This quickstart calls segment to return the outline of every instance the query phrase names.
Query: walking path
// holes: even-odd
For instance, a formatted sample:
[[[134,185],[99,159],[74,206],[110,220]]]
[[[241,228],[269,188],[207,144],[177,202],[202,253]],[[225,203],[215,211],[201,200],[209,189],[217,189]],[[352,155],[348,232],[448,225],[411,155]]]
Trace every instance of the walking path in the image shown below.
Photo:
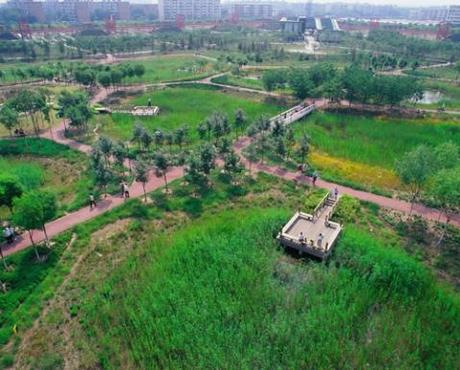
[[[392,209],[396,211],[408,214],[411,208],[411,204],[405,201],[386,197],[340,185],[320,179],[317,179],[316,186],[329,190],[337,188],[340,194],[347,194],[360,200],[374,203],[382,207]],[[260,163],[252,164],[252,169],[257,172],[265,172],[287,180],[291,180],[300,183],[311,185],[311,178],[307,176],[297,173],[288,171],[277,166],[272,166]],[[412,213],[420,216],[428,220],[435,221],[439,220],[439,212],[435,209],[427,207],[421,204],[414,204]],[[250,163],[242,154],[242,150],[250,144],[250,138],[246,137],[242,137],[235,143],[234,147],[242,162],[246,167],[250,167]],[[450,223],[460,228],[460,214],[451,215]],[[446,218],[442,217],[440,221],[445,222]]]
[[[100,215],[122,204],[124,200],[121,195],[116,196],[108,196],[97,202],[97,207],[92,210],[88,207],[84,207],[77,211],[68,214],[47,224],[46,229],[50,238],[78,224],[82,223]],[[7,256],[31,246],[31,241],[25,232],[12,244],[3,247],[3,254]],[[145,185],[146,192],[151,192],[164,186],[163,178],[156,177],[152,170],[149,182]],[[184,172],[182,167],[174,167],[169,170],[167,175],[168,181],[177,179],[184,176]],[[142,183],[136,182],[129,189],[131,198],[138,198],[143,196]],[[33,241],[37,243],[45,240],[44,233],[40,230],[33,230]]]
[[[123,203],[123,198],[119,196],[108,196],[99,202],[97,208],[91,210],[87,207],[66,215],[47,224],[47,231],[50,238],[80,223],[84,222],[110,210]],[[381,196],[318,179],[316,186],[330,190],[337,188],[340,194],[346,194],[361,200],[371,202],[383,207],[406,213],[410,212],[411,206],[409,202]],[[242,154],[242,150],[250,144],[250,138],[242,137],[233,146],[246,167],[252,167],[257,172],[266,172],[284,179],[306,184],[311,184],[311,179],[304,175],[288,171],[276,166],[271,166],[261,163],[251,164]],[[88,154],[93,150],[90,146],[65,137],[65,128],[67,123],[64,119],[59,126],[41,134],[41,136]],[[413,206],[412,212],[429,220],[446,222],[445,216],[439,219],[439,211],[419,204]],[[4,254],[9,255],[30,246],[32,242],[27,238],[21,237],[13,244],[4,248]],[[149,181],[146,185],[146,191],[150,192],[163,186],[163,180],[156,177],[152,173]],[[168,180],[174,180],[180,178],[184,175],[184,167],[173,167],[168,173]],[[102,101],[108,96],[108,89],[99,89],[91,100],[92,104]],[[135,198],[143,196],[142,184],[135,182],[130,189],[131,197]],[[307,114],[316,106],[321,107],[328,103],[322,98],[304,109],[309,110]],[[36,243],[44,240],[43,231],[35,230],[32,235]],[[460,227],[460,215],[452,215],[450,223]],[[210,77],[194,82],[198,83],[213,84]],[[253,89],[238,88],[248,92]],[[252,91],[260,93],[257,89]],[[140,88],[136,86],[131,88]]]

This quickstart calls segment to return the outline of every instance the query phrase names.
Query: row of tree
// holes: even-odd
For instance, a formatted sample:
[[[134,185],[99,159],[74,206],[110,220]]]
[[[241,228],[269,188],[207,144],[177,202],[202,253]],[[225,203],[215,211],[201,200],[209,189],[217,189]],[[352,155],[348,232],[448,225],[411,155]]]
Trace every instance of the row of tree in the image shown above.
[[[56,217],[58,206],[55,194],[48,191],[35,190],[25,191],[18,178],[14,176],[6,174],[0,175],[0,206],[5,206],[9,208],[12,214],[12,221],[14,225],[27,231],[32,244],[34,247],[37,259],[41,259],[32,234],[32,230],[39,229],[43,230],[45,237],[45,242],[49,247],[49,241],[46,227],[46,223],[50,221]]]
[[[101,65],[93,65],[85,63],[64,63],[58,62],[44,64],[38,67],[13,68],[6,71],[0,71],[0,81],[13,80],[24,81],[30,79],[40,79],[48,81],[58,80],[71,83],[74,82],[87,86],[92,86],[98,83],[105,87],[121,84],[125,79],[132,77],[140,77],[144,75],[145,71],[145,65],[136,63],[120,63],[115,66]]]
[[[40,129],[43,125],[45,120],[50,126],[51,122],[51,117],[50,113],[51,109],[50,99],[52,94],[51,91],[45,88],[38,88],[40,89],[28,90],[22,90],[16,95],[6,101],[0,109],[0,123],[12,134],[14,128],[20,128],[23,121],[30,121],[36,134],[38,135]]]
[[[421,86],[412,77],[398,76],[378,75],[369,70],[362,69],[354,65],[348,67],[340,71],[330,63],[319,63],[307,69],[294,69],[288,70],[275,69],[264,72],[262,79],[265,89],[269,91],[288,85],[299,99],[304,99],[308,97],[325,97],[333,101],[339,101],[346,98],[350,103],[368,103],[393,106],[411,98],[420,98],[424,95]]]

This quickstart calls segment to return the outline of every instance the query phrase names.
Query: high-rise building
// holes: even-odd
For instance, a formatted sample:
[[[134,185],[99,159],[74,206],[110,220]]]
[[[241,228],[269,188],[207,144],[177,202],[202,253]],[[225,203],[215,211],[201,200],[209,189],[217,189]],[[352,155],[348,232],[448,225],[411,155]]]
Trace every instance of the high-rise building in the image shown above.
[[[460,5],[453,5],[449,7],[449,9],[447,17],[447,21],[455,25],[460,25]]]
[[[43,3],[41,2],[30,0],[9,0],[6,6],[13,9],[17,9],[21,14],[23,18],[33,22],[45,22],[45,15],[44,10]]]
[[[220,19],[221,12],[220,5],[220,0],[159,0],[159,16],[161,21],[172,21],[182,17],[186,20],[196,21],[197,20],[215,20]]]
[[[231,14],[239,19],[271,19],[273,15],[273,6],[269,3],[262,3],[258,2],[250,3],[245,2],[243,3],[235,3],[231,4]]]

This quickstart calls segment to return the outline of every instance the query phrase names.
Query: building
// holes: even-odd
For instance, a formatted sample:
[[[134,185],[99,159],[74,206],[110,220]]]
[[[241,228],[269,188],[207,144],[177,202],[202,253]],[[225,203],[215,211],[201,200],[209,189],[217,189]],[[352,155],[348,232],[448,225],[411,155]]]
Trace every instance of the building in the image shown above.
[[[452,5],[454,6],[450,6],[448,11],[447,18],[447,22],[451,23],[455,25],[460,25],[460,5]]]
[[[105,0],[101,1],[85,0],[47,0],[43,1],[23,0],[10,0],[7,4],[8,7],[20,10],[22,16],[30,22],[38,22],[42,23],[56,21],[64,21],[76,23],[87,23],[93,20],[95,14],[99,15],[99,19],[104,19],[112,17],[118,20],[130,20],[130,5],[128,1],[116,0]]]
[[[158,4],[132,3],[130,3],[130,16],[132,20],[143,19],[154,20],[159,18],[159,15]]]
[[[255,3],[233,3],[230,10],[232,17],[236,17],[237,19],[248,20],[258,20],[271,19],[273,15],[273,6],[268,3],[261,3],[257,2]]]
[[[45,13],[43,3],[41,2],[30,0],[10,0],[5,6],[11,9],[16,9],[20,12],[22,17],[30,22],[41,22],[41,23],[46,21]]]
[[[107,1],[88,1],[90,15],[97,12],[104,15],[104,18],[112,17],[118,20],[130,20],[130,4],[128,1],[116,0],[111,0]]]
[[[317,17],[302,17],[304,16],[293,19],[281,18],[280,23],[281,31],[287,33],[291,33],[302,34],[309,31],[310,32],[327,30],[332,31],[341,31],[338,23],[335,18],[323,17],[321,18]]]
[[[188,21],[213,20],[218,20],[221,16],[220,0],[159,0],[159,17],[161,21],[174,21],[179,18],[182,18]]]

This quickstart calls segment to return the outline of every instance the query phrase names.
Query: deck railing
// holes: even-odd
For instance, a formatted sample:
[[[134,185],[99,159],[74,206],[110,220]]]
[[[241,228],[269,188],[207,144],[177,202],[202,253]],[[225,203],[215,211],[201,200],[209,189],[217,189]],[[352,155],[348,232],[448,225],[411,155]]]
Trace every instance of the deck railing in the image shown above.
[[[331,194],[330,190],[322,199],[315,208],[312,214],[315,219],[319,214],[320,212],[324,207]]]

